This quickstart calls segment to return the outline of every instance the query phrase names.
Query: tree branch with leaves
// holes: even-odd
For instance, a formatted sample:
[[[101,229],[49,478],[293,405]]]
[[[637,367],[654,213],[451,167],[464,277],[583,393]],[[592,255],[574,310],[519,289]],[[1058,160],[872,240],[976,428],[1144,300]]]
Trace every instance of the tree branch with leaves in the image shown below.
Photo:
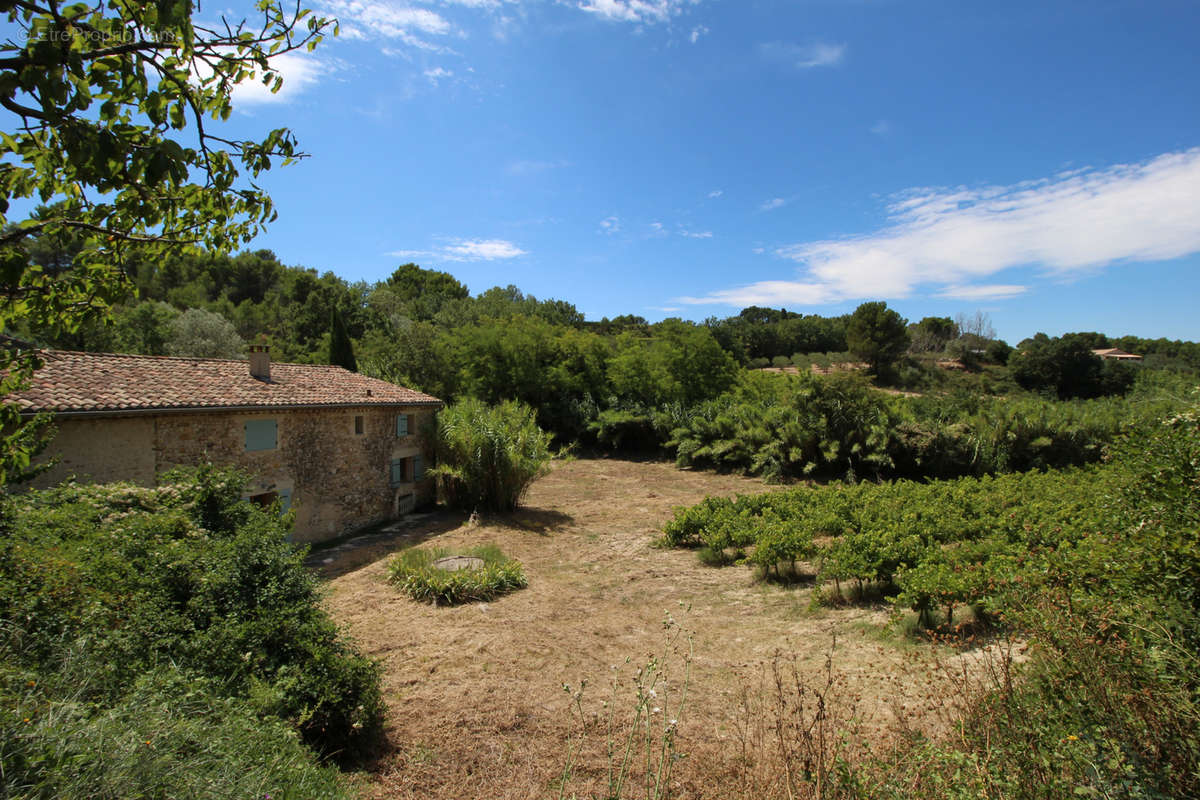
[[[189,0],[112,0],[64,5],[56,0],[0,0],[0,12],[8,15],[10,36],[0,44],[0,223],[0,328],[8,334],[19,328],[73,332],[83,322],[105,314],[110,305],[132,289],[123,267],[132,248],[142,259],[159,257],[167,250],[192,247],[223,252],[252,240],[277,214],[269,196],[255,181],[266,169],[305,157],[288,128],[273,129],[260,140],[221,137],[219,125],[233,113],[233,88],[253,79],[278,92],[283,80],[272,58],[296,51],[311,51],[327,33],[336,33],[336,22],[280,1],[259,0],[253,21],[222,18],[203,24]],[[9,392],[36,369],[36,353],[7,339],[0,343],[0,366]],[[29,247],[36,239],[66,237],[75,241],[71,263],[50,268],[30,261]],[[11,219],[14,202],[44,205],[25,219]]]

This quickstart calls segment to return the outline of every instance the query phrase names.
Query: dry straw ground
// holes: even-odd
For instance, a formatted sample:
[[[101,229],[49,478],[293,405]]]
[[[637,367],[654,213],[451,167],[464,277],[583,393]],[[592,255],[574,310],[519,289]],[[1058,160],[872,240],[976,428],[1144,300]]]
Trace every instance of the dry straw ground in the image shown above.
[[[461,516],[439,513],[401,537],[343,552],[322,568],[330,584],[328,607],[368,652],[384,663],[388,749],[364,778],[364,796],[384,798],[557,798],[573,724],[563,684],[589,683],[581,703],[587,715],[599,714],[615,679],[620,714],[634,708],[629,679],[634,668],[663,648],[665,611],[690,630],[693,652],[687,702],[679,721],[677,749],[687,756],[678,762],[672,782],[672,797],[726,797],[787,793],[769,773],[778,769],[771,755],[773,691],[770,663],[779,652],[795,664],[804,683],[824,684],[824,667],[835,637],[832,680],[842,716],[855,709],[854,737],[884,739],[902,716],[919,721],[933,704],[928,646],[907,646],[879,633],[888,615],[883,608],[810,608],[811,586],[782,587],[757,583],[745,567],[718,569],[702,566],[693,553],[653,547],[674,506],[695,503],[707,495],[771,490],[756,479],[678,470],[666,463],[590,459],[561,463],[532,487],[523,510],[471,524]],[[384,581],[388,554],[410,543],[464,548],[491,541],[525,565],[530,587],[490,603],[447,608],[414,603]],[[607,763],[604,726],[591,724],[566,796],[602,795]],[[667,725],[682,687],[683,660],[675,656],[655,725]]]

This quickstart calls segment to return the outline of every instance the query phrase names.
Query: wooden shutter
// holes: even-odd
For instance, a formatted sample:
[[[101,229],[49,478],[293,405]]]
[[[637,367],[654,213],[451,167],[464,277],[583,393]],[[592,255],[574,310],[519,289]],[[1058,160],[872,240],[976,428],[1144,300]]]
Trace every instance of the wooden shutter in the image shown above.
[[[260,420],[248,420],[244,425],[245,437],[245,451],[258,451],[275,449],[277,445],[277,428],[275,419]]]
[[[404,482],[404,464],[403,459],[393,459],[390,463],[390,483],[393,487],[398,486]]]
[[[396,437],[402,437],[408,435],[409,430],[408,421],[408,415],[402,414],[397,416],[396,421]]]
[[[419,481],[423,476],[423,467],[422,458],[419,454],[412,458],[413,468],[413,481]]]

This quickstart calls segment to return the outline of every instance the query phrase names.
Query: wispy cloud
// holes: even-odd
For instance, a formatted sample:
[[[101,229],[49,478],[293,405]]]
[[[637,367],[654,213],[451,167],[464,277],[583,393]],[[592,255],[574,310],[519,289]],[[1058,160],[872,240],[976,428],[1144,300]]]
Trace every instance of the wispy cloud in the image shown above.
[[[759,50],[764,58],[798,69],[807,69],[836,65],[842,62],[846,53],[847,45],[839,43],[816,42],[804,44],[772,42],[759,45]]]
[[[621,224],[620,219],[616,216],[610,216],[600,221],[599,225],[601,232],[608,234],[615,234],[621,231]]]
[[[689,36],[689,40],[693,44],[697,43],[701,36],[706,35],[711,31],[707,26],[700,25],[693,28]]]
[[[950,286],[936,293],[937,297],[960,300],[996,300],[1012,298],[1025,293],[1029,290],[1029,286],[1010,284],[984,284],[972,286]]]
[[[778,248],[775,253],[802,266],[796,280],[766,281],[682,300],[693,304],[754,305],[812,305],[864,298],[904,298],[923,288],[940,296],[961,299],[990,299],[1016,296],[1027,290],[1023,285],[987,282],[987,278],[1009,268],[1032,266],[1055,278],[1073,278],[1117,263],[1158,261],[1200,253],[1200,148],[1161,155],[1145,162],[1079,170],[1008,186],[912,190],[895,198],[889,208],[890,224],[874,233],[852,238],[798,243]]]
[[[891,133],[892,129],[892,126],[890,122],[886,120],[880,120],[870,127],[870,132],[878,136],[885,136]]]
[[[443,16],[432,10],[381,0],[323,0],[320,10],[338,18],[343,36],[352,39],[380,38],[400,41],[416,48],[438,52],[446,50],[443,46],[429,41],[427,37],[445,36],[454,32],[454,26]]]
[[[391,256],[401,258],[426,258],[447,261],[463,262],[501,260],[515,258],[528,253],[510,241],[498,239],[456,239],[430,250],[400,250],[387,253]]]
[[[721,197],[723,194],[723,190],[718,189],[710,191],[707,196],[710,199],[715,199]]]
[[[679,234],[687,238],[704,239],[709,239],[713,238],[713,233],[710,231],[697,231],[681,230]]]
[[[774,210],[786,205],[788,201],[784,198],[775,197],[760,204],[759,210],[764,212]]]
[[[608,20],[641,23],[657,23],[667,21],[671,16],[678,15],[685,7],[696,4],[699,0],[582,0],[575,3],[577,8]]]
[[[454,75],[453,71],[440,67],[433,68],[424,70],[423,74],[432,84],[437,85],[440,81],[451,77]]]

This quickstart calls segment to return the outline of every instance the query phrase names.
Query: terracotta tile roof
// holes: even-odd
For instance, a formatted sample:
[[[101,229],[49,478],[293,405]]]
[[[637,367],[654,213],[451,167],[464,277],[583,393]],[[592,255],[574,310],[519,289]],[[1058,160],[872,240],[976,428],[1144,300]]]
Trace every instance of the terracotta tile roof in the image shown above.
[[[261,407],[266,408],[286,407],[439,404],[439,399],[378,379],[367,377],[335,366],[271,363],[269,383],[250,376],[248,361],[55,351],[44,351],[45,366],[36,372],[29,388],[10,396],[26,411],[85,412]]]

